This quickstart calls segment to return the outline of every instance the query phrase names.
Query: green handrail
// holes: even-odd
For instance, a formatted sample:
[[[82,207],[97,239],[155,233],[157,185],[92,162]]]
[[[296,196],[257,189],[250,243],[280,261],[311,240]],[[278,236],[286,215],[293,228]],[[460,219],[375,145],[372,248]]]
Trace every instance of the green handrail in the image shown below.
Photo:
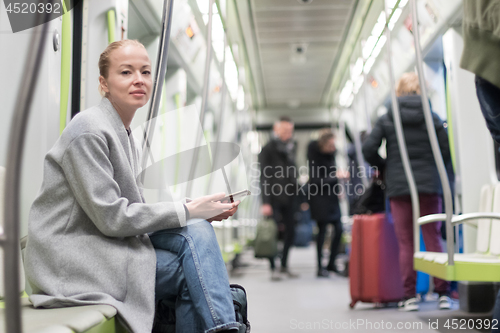
[[[109,44],[115,41],[116,20],[115,19],[116,14],[114,9],[112,9],[107,12],[108,32],[108,44]]]
[[[60,83],[61,81],[60,90],[60,125],[59,129],[61,134],[66,125],[70,85],[71,65],[72,38],[71,34],[71,19],[65,5],[65,1],[62,1],[64,13],[62,17],[61,47],[61,76]]]

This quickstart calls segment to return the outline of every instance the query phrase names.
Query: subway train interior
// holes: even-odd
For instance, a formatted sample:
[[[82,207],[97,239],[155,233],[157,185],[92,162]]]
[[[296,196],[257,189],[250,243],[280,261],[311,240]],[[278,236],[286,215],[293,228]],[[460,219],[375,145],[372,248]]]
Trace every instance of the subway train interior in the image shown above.
[[[248,316],[252,332],[488,332],[500,326],[494,310],[500,279],[500,152],[486,125],[477,96],[474,74],[460,67],[463,45],[464,0],[14,0],[4,0],[0,6],[0,188],[0,265],[0,332],[17,333],[106,333],[131,331],[115,307],[105,304],[48,308],[34,307],[30,300],[33,291],[25,272],[30,210],[44,183],[44,159],[75,117],[101,102],[98,59],[110,43],[126,39],[142,42],[151,61],[152,94],[146,104],[138,109],[129,126],[134,139],[142,148],[142,192],[147,203],[178,202],[222,192],[227,194],[248,190],[250,195],[235,197],[241,201],[234,216],[211,223],[231,282],[246,289]],[[413,283],[415,308],[405,307],[401,258],[394,227],[393,202],[387,197],[384,172],[368,164],[364,144],[386,114],[391,113],[403,178],[410,191],[412,264],[418,275]],[[404,108],[396,95],[396,86],[404,72],[418,74],[423,129],[428,150],[420,152],[432,157],[440,209],[432,214],[419,214],[415,180],[408,154],[413,148],[398,113]],[[335,178],[333,201],[338,208],[337,225],[314,220],[311,183],[311,144],[327,133],[333,133]],[[285,195],[293,199],[280,211],[294,221],[275,221],[267,216],[265,198],[289,189],[264,188],[263,148],[279,139],[285,124],[292,125],[291,138],[279,149],[288,152],[292,142],[294,154],[285,155],[295,167],[283,171],[296,182]],[[438,241],[443,251],[425,251],[422,228],[441,223]],[[273,256],[289,261],[272,271],[266,255],[257,255],[257,245],[265,241],[277,248]],[[445,130],[451,164],[445,164],[433,124],[436,114]],[[317,241],[322,237],[320,251],[326,261],[337,238],[337,254],[327,270],[317,266]],[[442,306],[441,292],[437,293],[435,277],[447,281],[446,306]],[[357,205],[376,200],[383,209],[356,211]],[[387,158],[385,138],[377,152],[383,158]],[[185,332],[179,324],[168,332]]]

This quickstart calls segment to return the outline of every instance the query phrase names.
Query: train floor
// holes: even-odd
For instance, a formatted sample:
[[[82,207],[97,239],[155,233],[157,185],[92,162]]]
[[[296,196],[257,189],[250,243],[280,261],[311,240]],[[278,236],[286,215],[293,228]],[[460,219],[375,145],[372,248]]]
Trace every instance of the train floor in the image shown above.
[[[488,317],[463,313],[459,309],[458,301],[454,301],[452,310],[438,310],[437,300],[421,302],[419,312],[403,312],[398,310],[396,306],[377,308],[373,304],[357,303],[354,309],[349,309],[350,299],[348,278],[333,274],[326,278],[316,278],[316,256],[314,242],[307,248],[292,248],[289,257],[289,266],[291,271],[301,275],[296,279],[285,278],[280,281],[271,281],[268,260],[254,258],[252,249],[244,251],[239,258],[243,266],[230,272],[230,282],[241,284],[247,290],[249,319],[253,332],[262,333],[309,332],[444,332],[457,331],[452,329],[451,324],[472,320],[481,321]],[[490,330],[481,330],[469,329],[465,326],[457,330],[461,332],[487,332]],[[448,322],[449,328],[445,328]]]

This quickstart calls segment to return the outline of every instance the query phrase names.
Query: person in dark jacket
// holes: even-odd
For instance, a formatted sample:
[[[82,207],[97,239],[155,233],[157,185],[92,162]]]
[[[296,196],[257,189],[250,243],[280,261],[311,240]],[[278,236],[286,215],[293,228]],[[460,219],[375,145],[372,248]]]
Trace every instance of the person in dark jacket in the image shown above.
[[[342,228],[340,208],[337,194],[340,193],[340,184],[338,184],[337,171],[335,160],[335,140],[334,135],[330,129],[324,129],[321,132],[318,140],[310,142],[307,152],[307,156],[309,163],[309,203],[311,212],[311,216],[317,223],[319,230],[317,237],[317,265],[318,269],[317,274],[318,277],[328,277],[328,271],[338,272],[335,266],[335,261],[338,251],[342,234]],[[322,251],[326,233],[327,224],[332,224],[334,228],[334,233],[331,241],[331,245],[329,262],[326,268],[322,265]]]
[[[412,210],[409,186],[404,171],[399,149],[393,120],[392,109],[387,113],[379,118],[373,130],[363,145],[363,153],[367,162],[384,170],[384,178],[386,182],[386,194],[390,201],[390,205],[400,252],[399,259],[404,285],[405,299],[400,304],[405,311],[414,311],[419,309],[416,294],[416,273],[413,269],[413,257],[414,251]],[[433,157],[426,127],[420,93],[418,77],[415,73],[405,73],[398,82],[396,90],[408,153],[419,195],[421,216],[442,212],[441,197],[442,191],[437,168]],[[442,252],[440,227],[442,222],[424,224],[421,228],[427,251]],[[444,161],[450,161],[450,154],[447,133],[440,118],[433,113],[434,124]],[[434,277],[435,291],[440,295],[439,304],[440,309],[449,309],[452,301],[449,297],[449,283]],[[386,141],[387,158],[383,159],[377,153],[384,137]]]
[[[270,258],[271,276],[272,280],[280,280],[282,274],[292,278],[299,276],[290,271],[287,266],[288,254],[290,249],[293,244],[295,236],[295,228],[296,224],[295,213],[297,209],[297,170],[295,164],[296,149],[297,145],[293,138],[294,125],[290,118],[286,117],[282,117],[273,125],[273,135],[271,139],[263,148],[259,156],[259,161],[261,168],[261,182],[262,204],[261,211],[263,216],[273,216],[280,229],[284,229],[284,242],[281,263],[281,269],[279,273],[275,268],[275,258]]]

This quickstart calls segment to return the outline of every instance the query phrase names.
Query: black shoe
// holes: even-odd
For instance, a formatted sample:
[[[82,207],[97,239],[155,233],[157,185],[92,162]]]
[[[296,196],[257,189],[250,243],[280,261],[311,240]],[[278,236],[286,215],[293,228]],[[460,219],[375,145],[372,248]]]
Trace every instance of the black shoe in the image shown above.
[[[328,265],[326,268],[327,271],[330,271],[335,273],[339,273],[339,272],[335,266],[336,265]]]
[[[329,275],[329,274],[328,270],[327,270],[323,268],[319,269],[317,273],[317,277],[328,277]]]

